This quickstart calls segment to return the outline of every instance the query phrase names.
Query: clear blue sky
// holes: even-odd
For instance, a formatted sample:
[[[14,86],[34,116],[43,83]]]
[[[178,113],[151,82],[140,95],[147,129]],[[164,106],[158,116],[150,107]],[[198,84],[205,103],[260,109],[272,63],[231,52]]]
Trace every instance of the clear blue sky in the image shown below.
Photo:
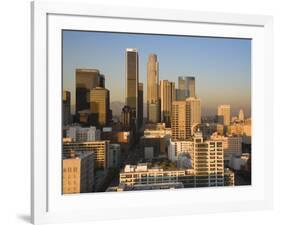
[[[246,116],[250,116],[251,110],[251,40],[241,39],[179,36],[155,35],[132,34],[120,33],[92,32],[74,31],[63,31],[63,88],[67,90],[71,91],[72,105],[75,101],[75,68],[92,68],[99,69],[101,73],[105,75],[105,83],[110,92],[111,101],[125,101],[125,52],[126,48],[137,48],[139,53],[139,81],[144,83],[144,98],[146,98],[146,64],[149,53],[153,53],[157,54],[159,63],[159,80],[166,79],[177,82],[179,76],[195,76],[196,80],[196,94],[201,100],[203,115],[215,115],[218,104],[230,104],[231,106],[233,115],[237,114],[239,109],[242,108]]]

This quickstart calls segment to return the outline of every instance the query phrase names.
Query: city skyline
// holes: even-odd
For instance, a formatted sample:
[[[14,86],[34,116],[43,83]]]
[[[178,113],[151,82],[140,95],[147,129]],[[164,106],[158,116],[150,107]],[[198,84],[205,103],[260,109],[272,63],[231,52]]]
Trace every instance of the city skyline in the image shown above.
[[[82,37],[72,45],[63,47],[72,50],[74,45],[79,47],[75,53],[68,55],[69,51],[63,54],[64,69],[63,75],[64,89],[62,97],[63,127],[62,165],[63,175],[62,179],[63,193],[110,192],[183,188],[213,187],[241,185],[251,185],[251,132],[250,99],[251,85],[247,85],[247,71],[251,69],[251,64],[244,65],[247,61],[247,55],[250,51],[249,46],[242,46],[246,40],[199,38],[194,37],[124,34],[94,33],[100,40],[85,39],[87,33],[82,33]],[[192,73],[178,75],[182,69],[187,70],[188,62],[195,65]],[[211,117],[204,117],[203,111],[208,113],[205,106],[217,108],[217,111],[210,113]],[[67,65],[71,65],[69,74],[75,71],[75,79],[66,73]],[[166,78],[160,75],[172,70],[173,75]],[[111,105],[111,100],[121,102],[117,108]],[[71,114],[71,101],[75,103],[75,114]],[[127,38],[139,39],[133,45]],[[89,45],[85,50],[78,41]],[[145,65],[146,77],[141,75]],[[112,34],[111,41],[103,44]],[[92,66],[86,66],[90,59]],[[77,61],[71,63],[70,57]],[[75,91],[70,89],[74,83]],[[210,76],[215,70],[216,76]],[[239,77],[242,70],[244,77]],[[125,42],[118,44],[119,39]],[[143,50],[150,54],[142,54]],[[147,57],[146,63],[141,61]],[[123,73],[120,65],[124,67]],[[209,71],[204,75],[204,70]],[[246,114],[249,107],[249,115]]]
[[[71,92],[71,104],[73,107],[75,100],[75,69],[80,68],[98,69],[100,73],[105,75],[106,83],[106,88],[110,90],[111,102],[118,101],[125,103],[125,59],[126,48],[137,48],[139,56],[139,82],[142,82],[144,87],[147,87],[146,70],[146,64],[150,53],[156,54],[159,64],[159,80],[168,80],[176,83],[176,89],[178,86],[178,77],[183,76],[194,76],[197,84],[196,93],[202,102],[202,115],[216,115],[218,105],[225,104],[231,104],[232,114],[237,114],[241,107],[244,110],[245,116],[249,118],[251,111],[251,41],[244,39],[214,38],[178,36],[150,35],[136,34],[72,31],[64,31],[63,36],[63,88]],[[144,91],[144,104],[146,104],[146,91]],[[213,53],[218,57],[209,57]],[[120,89],[124,91],[120,93]],[[201,63],[198,62],[199,58]]]

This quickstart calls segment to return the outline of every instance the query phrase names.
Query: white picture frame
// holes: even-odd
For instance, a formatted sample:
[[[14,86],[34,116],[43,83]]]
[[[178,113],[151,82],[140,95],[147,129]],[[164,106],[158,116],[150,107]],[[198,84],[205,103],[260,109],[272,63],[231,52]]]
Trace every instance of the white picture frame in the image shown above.
[[[273,75],[272,16],[230,14],[224,13],[194,12],[179,10],[125,7],[94,5],[82,3],[70,3],[35,1],[32,5],[32,122],[32,147],[31,151],[32,175],[31,219],[34,224],[129,218],[177,215],[183,215],[193,213],[219,212],[262,209],[271,209],[273,204]],[[252,76],[253,150],[252,175],[253,181],[251,186],[243,187],[232,187],[185,190],[173,190],[168,193],[161,191],[114,194],[110,193],[86,194],[71,196],[61,196],[61,180],[56,178],[61,177],[60,161],[61,141],[61,128],[57,125],[61,123],[60,108],[61,100],[60,96],[61,88],[61,29],[93,30],[133,32],[139,33],[180,34],[186,35],[249,38],[253,39],[252,64]]]

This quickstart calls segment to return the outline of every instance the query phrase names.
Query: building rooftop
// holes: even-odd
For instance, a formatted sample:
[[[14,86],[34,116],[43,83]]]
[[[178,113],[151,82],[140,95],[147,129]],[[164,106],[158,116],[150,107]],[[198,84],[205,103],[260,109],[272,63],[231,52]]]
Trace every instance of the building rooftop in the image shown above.
[[[137,52],[137,49],[135,48],[127,48],[126,51],[129,52]]]
[[[108,192],[114,192],[127,191],[131,191],[148,190],[152,190],[171,189],[175,189],[184,188],[183,184],[180,182],[176,182],[174,183],[165,183],[147,184],[135,184],[133,185],[119,184],[119,186],[114,187],[110,187],[105,191]]]
[[[82,159],[91,155],[95,153],[92,151],[78,151],[70,150],[68,151],[64,151],[63,154],[63,160],[72,159]]]
[[[138,165],[131,165],[129,164],[125,165],[123,172],[125,173],[140,172],[155,172],[172,171],[187,171],[191,172],[194,170],[190,169],[180,169],[173,166],[166,165],[164,169],[164,167],[162,168],[161,164],[142,163],[140,163],[136,164]]]
[[[83,68],[78,68],[77,67],[76,72],[92,72],[99,73],[101,72],[97,69]]]

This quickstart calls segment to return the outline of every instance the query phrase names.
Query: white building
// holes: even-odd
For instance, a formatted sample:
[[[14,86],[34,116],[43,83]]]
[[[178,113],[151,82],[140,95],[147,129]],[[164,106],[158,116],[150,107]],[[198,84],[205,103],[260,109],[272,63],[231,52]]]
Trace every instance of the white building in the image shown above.
[[[136,165],[126,165],[123,172],[120,172],[120,176],[119,179],[121,184],[130,185],[130,186],[138,184],[142,185],[159,184],[184,183],[182,184],[186,187],[194,187],[194,174],[192,169],[171,169],[165,170],[161,168],[155,167],[149,168],[147,164],[144,163]]]
[[[242,137],[240,136],[223,136],[216,133],[214,133],[210,138],[212,139],[210,140],[222,141],[223,145],[224,155],[224,160],[229,162],[232,157],[236,156],[240,156],[242,153]]]
[[[227,126],[230,125],[230,120],[231,114],[230,109],[230,105],[219,105],[218,108],[217,114],[219,121],[219,123],[221,123]]]
[[[121,149],[120,144],[109,144],[109,146],[107,154],[107,167],[110,168],[118,168],[120,166],[121,156]]]
[[[96,129],[96,127],[86,127],[74,126],[70,126],[66,133],[67,138],[71,138],[73,142],[83,142],[92,141],[96,141],[100,140],[100,136],[101,134],[100,130]]]
[[[193,156],[193,142],[191,141],[172,141],[170,140],[168,148],[168,159],[172,161],[173,162],[177,161],[179,156],[180,155],[184,153],[187,155],[189,155],[192,160]]]

